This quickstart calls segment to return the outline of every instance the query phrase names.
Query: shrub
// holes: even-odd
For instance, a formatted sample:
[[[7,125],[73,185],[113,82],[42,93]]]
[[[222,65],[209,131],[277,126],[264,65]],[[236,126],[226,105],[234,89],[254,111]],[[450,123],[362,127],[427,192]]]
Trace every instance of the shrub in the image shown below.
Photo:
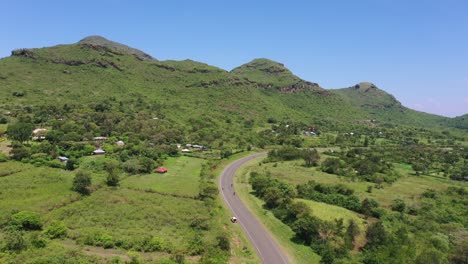
[[[391,207],[393,211],[404,212],[406,208],[406,206],[405,202],[401,199],[395,199],[392,204]]]
[[[0,153],[0,162],[6,162],[8,160],[8,156],[6,154]]]
[[[8,120],[4,117],[0,117],[0,124],[7,124],[8,122]]]
[[[14,251],[20,251],[26,248],[26,242],[23,237],[21,231],[12,229],[14,230],[7,231],[4,237],[4,249]]]
[[[149,252],[156,251],[163,251],[165,248],[165,244],[163,239],[159,237],[152,237],[147,243],[145,247],[145,251],[151,251]]]
[[[113,237],[109,235],[105,234],[104,234],[100,236],[98,241],[97,246],[101,246],[105,248],[113,248],[114,246]]]
[[[46,228],[44,233],[50,238],[52,239],[57,238],[61,238],[66,236],[67,232],[67,228],[65,224],[63,222],[59,221],[60,222],[54,222]]]
[[[188,253],[193,256],[195,255],[199,255],[204,252],[204,244],[202,239],[202,235],[200,233],[196,233],[193,238],[188,241]]]
[[[216,239],[217,239],[218,243],[218,247],[223,250],[226,251],[230,251],[230,245],[229,238],[227,234],[223,233],[223,234],[218,235]]]
[[[52,161],[48,161],[47,164],[49,167],[56,168],[62,168],[64,167],[62,163],[60,161],[56,160],[50,160]]]
[[[422,193],[423,198],[424,197],[427,198],[435,199],[437,196],[437,194],[435,190],[431,189],[427,189],[426,191]]]
[[[43,248],[47,246],[47,241],[40,233],[36,232],[32,234],[30,239],[31,245],[35,247],[36,248]]]
[[[172,260],[176,263],[180,264],[185,263],[185,255],[182,251],[178,250],[180,251],[174,252],[171,256],[171,260]]]
[[[22,211],[17,213],[12,216],[12,225],[20,228],[26,230],[40,230],[42,227],[42,223],[41,218],[39,213],[27,211]]]
[[[21,97],[25,96],[26,93],[22,91],[15,91],[11,94],[16,97]]]
[[[210,226],[209,223],[209,219],[205,218],[197,217],[195,215],[191,221],[190,226],[191,228],[199,230],[208,230]]]
[[[135,252],[128,252],[128,255],[130,259],[130,261],[126,263],[133,264],[138,264],[142,263],[141,258],[139,253]]]
[[[78,171],[75,176],[73,180],[73,184],[72,189],[73,190],[81,194],[85,195],[89,194],[89,190],[88,188],[91,184],[91,176],[88,172],[82,171]]]

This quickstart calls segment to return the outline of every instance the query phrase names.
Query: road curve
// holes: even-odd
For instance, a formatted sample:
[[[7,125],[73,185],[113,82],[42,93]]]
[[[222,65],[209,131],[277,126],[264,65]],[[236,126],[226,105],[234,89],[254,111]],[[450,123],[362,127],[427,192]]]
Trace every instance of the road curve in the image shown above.
[[[233,178],[236,171],[245,163],[253,159],[266,155],[266,153],[259,153],[239,159],[228,165],[223,171],[219,179],[219,185],[220,191],[225,202],[230,209],[233,215],[238,218],[238,222],[254,246],[261,261],[266,264],[288,264],[290,263],[288,259],[274,239],[270,235],[263,225],[258,221],[242,202],[235,193],[233,182]]]

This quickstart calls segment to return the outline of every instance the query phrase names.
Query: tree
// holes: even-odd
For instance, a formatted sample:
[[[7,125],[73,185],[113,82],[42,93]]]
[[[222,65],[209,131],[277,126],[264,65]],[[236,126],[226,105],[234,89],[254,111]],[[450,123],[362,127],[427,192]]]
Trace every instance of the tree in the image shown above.
[[[416,161],[412,162],[412,169],[415,171],[417,176],[418,176],[426,170],[427,166],[424,162],[420,161]]]
[[[335,253],[334,253],[332,248],[328,245],[322,250],[321,254],[321,257],[320,264],[330,264],[334,263],[335,257]]]
[[[310,215],[304,215],[296,220],[292,225],[292,229],[295,233],[296,237],[303,240],[306,245],[310,245],[313,239],[318,238],[320,229],[321,221],[317,218]]]
[[[432,249],[428,249],[424,250],[419,256],[418,255],[415,261],[416,264],[425,264],[429,263],[434,264],[448,264],[447,257],[441,252],[435,249],[431,248]]]
[[[373,213],[374,209],[378,207],[379,205],[376,201],[370,198],[366,198],[362,201],[361,205],[360,212],[365,215],[369,216],[373,215]]]
[[[320,157],[316,149],[307,149],[303,151],[302,156],[305,162],[307,167],[316,166],[318,165],[318,160],[319,162]]]
[[[335,158],[327,158],[326,160],[322,162],[321,166],[321,170],[328,173],[333,174],[339,174],[339,170],[344,167],[342,163],[339,159]]]
[[[232,155],[232,149],[227,147],[223,147],[221,150],[220,156],[222,157],[220,158],[227,158]]]
[[[139,160],[135,158],[131,158],[123,163],[122,166],[126,172],[130,173],[131,174],[137,174],[141,169],[140,161]]]
[[[265,191],[263,197],[263,199],[266,203],[266,207],[269,208],[276,208],[280,203],[282,196],[283,196],[281,191],[280,191],[278,187],[274,186],[275,187],[268,187]]]
[[[366,135],[364,141],[364,147],[368,147],[369,145],[369,139]]]
[[[350,219],[348,226],[346,230],[345,242],[348,249],[352,249],[354,246],[355,239],[357,235],[359,235],[360,232],[359,227],[355,221],[354,219]]]
[[[89,189],[88,188],[91,184],[91,176],[89,172],[83,171],[78,171],[75,176],[73,180],[73,184],[72,189],[73,190],[83,195],[86,195],[90,193]]]
[[[30,148],[18,143],[12,144],[13,146],[12,151],[11,149],[10,153],[12,156],[12,158],[19,161],[25,158],[29,158],[31,154],[31,152]]]
[[[46,228],[44,233],[50,238],[52,239],[57,238],[65,237],[67,233],[67,229],[66,224],[60,221],[58,222],[53,222]]]
[[[106,180],[106,184],[109,186],[118,186],[119,184],[119,174],[118,176],[119,170],[119,164],[116,160],[110,159],[105,161],[104,166],[105,169],[108,174]]]
[[[289,209],[289,214],[288,219],[285,220],[288,221],[292,222],[299,218],[300,218],[311,213],[312,210],[310,208],[307,204],[301,201],[297,201],[299,202],[294,202],[290,204]]]
[[[120,178],[119,180],[119,175],[117,174],[108,174],[106,178],[106,184],[109,186],[118,186],[119,184]]]
[[[387,239],[388,236],[384,226],[383,225],[381,221],[373,223],[367,228],[366,234],[367,242],[366,247],[373,248],[377,247],[386,243]]]
[[[11,217],[12,221],[12,225],[25,230],[40,230],[42,227],[42,222],[40,214],[36,213],[37,212],[26,211],[22,211],[15,214]]]
[[[10,125],[8,127],[7,132],[10,139],[18,141],[22,143],[28,140],[30,137],[35,126],[31,123],[18,122],[18,123]]]
[[[16,251],[20,251],[26,248],[26,242],[23,237],[21,231],[13,229],[9,230],[5,234],[4,240],[5,242],[4,246],[6,250]]]
[[[405,202],[401,199],[395,199],[392,204],[391,207],[393,211],[404,212],[406,208],[406,206]]]
[[[376,176],[375,180],[376,188],[378,189],[382,189],[383,187],[384,178],[380,175],[379,175],[377,176]]]
[[[50,130],[52,131],[48,131],[46,135],[46,138],[49,142],[57,144],[58,143],[61,141],[64,134],[62,131],[58,130]]]
[[[147,157],[143,157],[139,159],[141,166],[141,170],[146,173],[151,173],[155,166],[156,166],[156,162],[152,159]]]

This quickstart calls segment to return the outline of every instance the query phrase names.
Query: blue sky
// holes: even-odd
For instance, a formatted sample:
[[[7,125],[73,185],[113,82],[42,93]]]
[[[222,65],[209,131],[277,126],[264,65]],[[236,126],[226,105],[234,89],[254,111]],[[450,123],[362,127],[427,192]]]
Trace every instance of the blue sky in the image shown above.
[[[97,35],[138,48],[161,60],[171,59],[175,60],[192,59],[228,70],[257,58],[265,57],[282,63],[298,76],[306,80],[319,83],[323,88],[337,88],[348,87],[362,81],[369,81],[393,95],[406,106],[422,111],[448,116],[455,116],[468,113],[468,1],[464,0],[405,0],[382,0],[252,1],[176,1],[98,1],[34,1],[30,0],[16,1],[0,0],[0,57],[9,56],[12,49],[41,47],[63,44],[74,43],[89,35]]]

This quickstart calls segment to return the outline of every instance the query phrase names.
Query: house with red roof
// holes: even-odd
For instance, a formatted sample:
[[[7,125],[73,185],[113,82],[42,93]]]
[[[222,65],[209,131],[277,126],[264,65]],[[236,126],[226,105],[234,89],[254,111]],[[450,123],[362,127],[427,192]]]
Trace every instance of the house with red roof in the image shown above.
[[[161,174],[169,172],[168,171],[168,169],[164,167],[159,167],[161,168],[158,168],[154,171],[157,173],[161,173]]]

